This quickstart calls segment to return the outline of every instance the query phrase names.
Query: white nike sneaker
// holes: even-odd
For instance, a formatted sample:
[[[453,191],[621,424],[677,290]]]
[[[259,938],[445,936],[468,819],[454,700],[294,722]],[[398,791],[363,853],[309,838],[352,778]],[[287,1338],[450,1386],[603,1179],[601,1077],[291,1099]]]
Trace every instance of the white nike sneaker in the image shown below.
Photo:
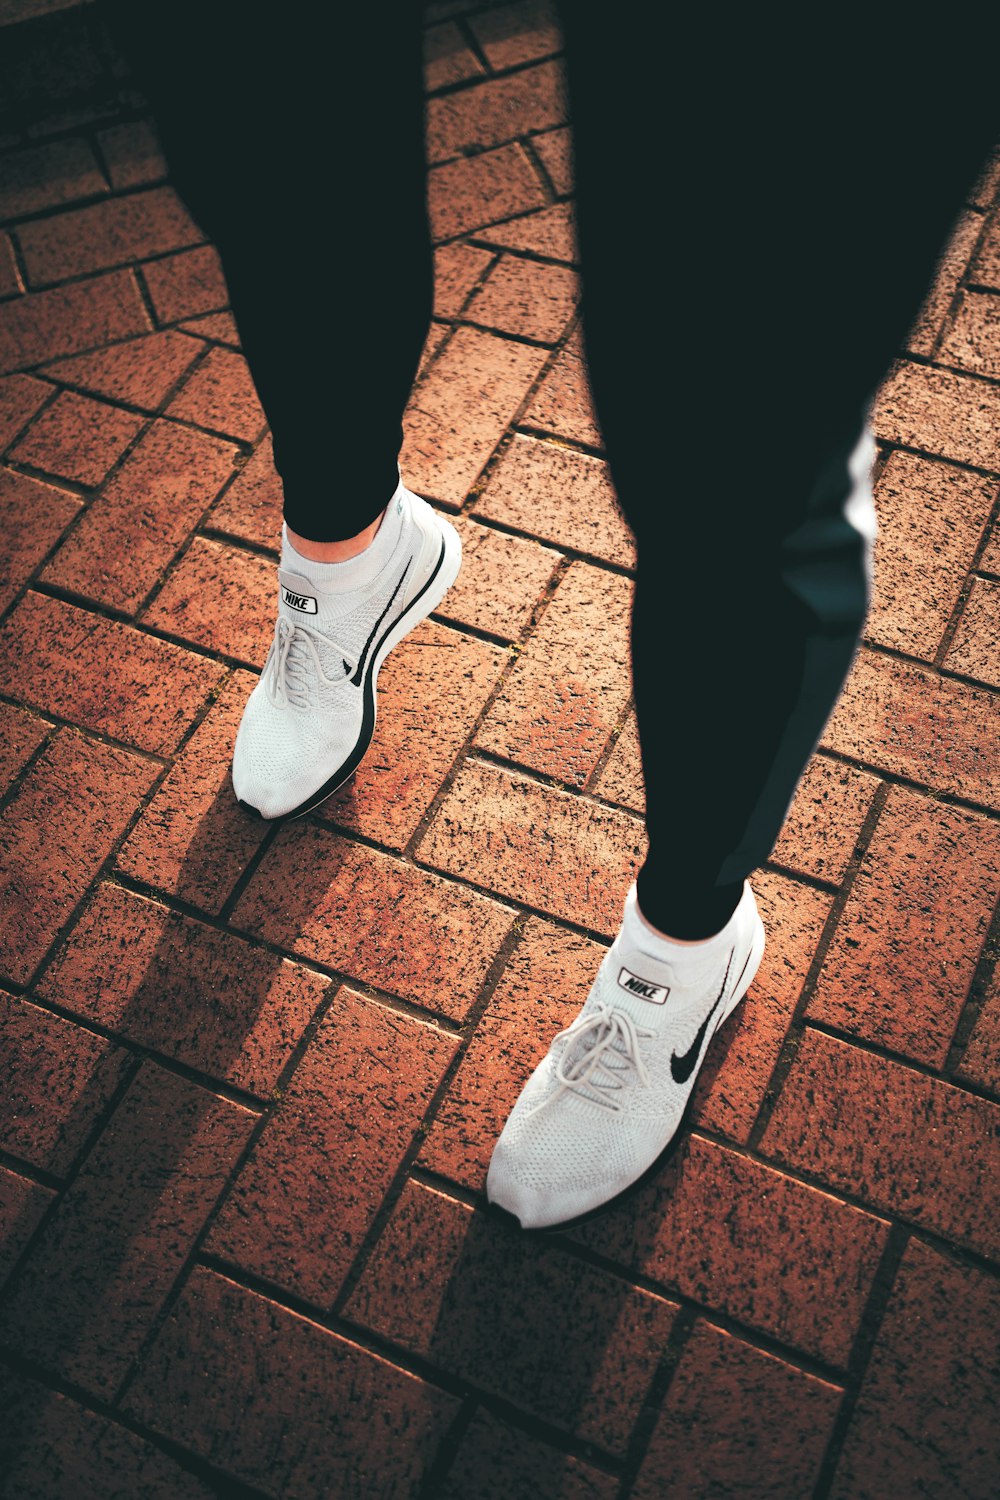
[[[489,1201],[517,1217],[525,1230],[567,1226],[610,1204],[654,1167],[677,1131],[711,1038],[749,989],[763,955],[765,933],[750,886],[746,883],[738,908],[704,958],[693,957],[675,965],[647,957],[625,935],[626,923],[604,958],[578,1019],[554,1038],[549,1051],[527,1081],[494,1148],[485,1187]],[[625,903],[635,902],[634,884]]]
[[[279,569],[279,606],[274,638],[259,681],[247,701],[234,749],[232,776],[235,794],[243,806],[267,819],[302,815],[327,798],[353,774],[370,744],[376,721],[376,682],[379,669],[389,651],[437,606],[457,575],[462,559],[458,532],[425,501],[400,485],[391,503],[399,507],[402,521],[398,542],[381,570],[370,583],[335,593],[322,593],[305,576]]]

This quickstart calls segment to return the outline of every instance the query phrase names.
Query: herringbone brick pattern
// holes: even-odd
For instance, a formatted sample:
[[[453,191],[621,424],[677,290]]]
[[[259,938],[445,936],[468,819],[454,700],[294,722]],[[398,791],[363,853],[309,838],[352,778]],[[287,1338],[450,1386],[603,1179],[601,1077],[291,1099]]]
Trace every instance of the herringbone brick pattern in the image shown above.
[[[642,790],[626,660],[632,543],[616,509],[589,400],[576,319],[571,164],[557,30],[538,0],[486,7],[461,1],[432,6],[427,33],[431,215],[440,244],[435,322],[408,416],[404,471],[411,486],[457,517],[467,556],[457,587],[386,664],[377,739],[353,783],[305,821],[283,828],[247,821],[230,794],[228,757],[239,714],[269,641],[280,502],[264,421],[240,348],[217,258],[174,194],[140,99],[86,52],[90,21],[68,15],[46,87],[81,96],[55,107],[28,69],[21,122],[0,142],[0,502],[7,544],[0,570],[0,1047],[0,1464],[4,1497],[237,1497],[657,1500],[662,1496],[983,1497],[996,1494],[1000,1024],[995,906],[1000,875],[1000,618],[1000,173],[993,167],[971,191],[930,298],[878,400],[878,582],[864,648],[769,865],[755,879],[770,945],[749,999],[710,1052],[685,1140],[665,1175],[625,1206],[573,1234],[527,1239],[483,1215],[483,1179],[493,1140],[531,1065],[582,1001],[642,850]]]

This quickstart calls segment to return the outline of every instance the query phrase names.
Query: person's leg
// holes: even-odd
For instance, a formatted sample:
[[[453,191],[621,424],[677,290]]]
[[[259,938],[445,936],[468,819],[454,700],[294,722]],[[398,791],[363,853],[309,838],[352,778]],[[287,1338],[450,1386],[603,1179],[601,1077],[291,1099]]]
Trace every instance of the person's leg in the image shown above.
[[[264,25],[237,0],[103,1],[105,15],[150,98],[175,185],[198,222],[219,249],[244,350],[270,426],[289,528],[299,537],[321,542],[353,538],[381,514],[396,488],[402,417],[429,323],[433,282],[425,200],[420,13],[408,0],[338,11],[335,27],[321,26],[315,7],[289,0]]]
[[[611,12],[565,6],[583,279],[584,334],[594,396],[616,490],[636,537],[638,558],[631,655],[647,802],[648,857],[625,901],[624,920],[575,1026],[559,1036],[521,1094],[493,1153],[487,1195],[530,1227],[564,1223],[611,1200],[648,1170],[676,1133],[711,1037],[746,992],[763,952],[763,931],[746,876],[766,859],[852,659],[867,607],[874,516],[868,481],[874,449],[863,429],[867,405],[914,315],[951,219],[993,139],[985,92],[961,110],[917,111],[906,102],[933,80],[948,93],[947,62],[903,34],[890,53],[849,11],[837,11],[837,34],[799,39],[773,12],[674,14],[658,31],[647,8],[625,3]]]
[[[584,269],[584,331],[595,401],[619,498],[639,543],[632,651],[637,715],[646,783],[649,853],[638,879],[639,904],[654,926],[679,938],[703,938],[717,931],[735,907],[745,877],[766,859],[849,667],[866,609],[868,536],[874,523],[863,477],[847,472],[870,398],[905,336],[948,227],[992,140],[983,91],[977,99],[948,99],[947,59],[930,53],[926,41],[885,35],[842,11],[836,33],[795,46],[778,20],[755,13],[744,35],[712,39],[707,21],[674,26],[663,49],[635,47],[644,25],[595,26],[586,10],[567,7],[571,100],[578,166],[578,213]],[[942,109],[913,109],[923,82],[934,88]],[[665,230],[649,235],[653,201]]]
[[[277,624],[271,652],[244,714],[234,751],[233,788],[247,809],[266,817],[299,815],[321,801],[352,775],[372,738],[378,669],[389,650],[435,607],[458,571],[461,549],[456,530],[402,484],[397,465],[404,411],[429,323],[433,281],[425,195],[421,8],[408,0],[338,11],[333,27],[302,0],[289,0],[262,24],[235,0],[156,0],[150,4],[103,0],[115,33],[149,94],[175,182],[193,214],[219,250],[244,351],[271,429],[284,500]]]

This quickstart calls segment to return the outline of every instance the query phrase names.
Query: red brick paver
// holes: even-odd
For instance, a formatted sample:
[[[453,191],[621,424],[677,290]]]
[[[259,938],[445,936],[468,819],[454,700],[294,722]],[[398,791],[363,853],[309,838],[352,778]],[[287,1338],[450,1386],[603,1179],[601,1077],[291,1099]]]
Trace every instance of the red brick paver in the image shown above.
[[[995,1333],[1000,1315],[1000,1297],[994,1277],[960,1266],[926,1246],[914,1242],[904,1258],[847,1437],[833,1492],[840,1497],[876,1494],[892,1488],[905,1473],[915,1493],[987,1495],[1000,1468],[997,1425],[988,1417],[1000,1394],[995,1357]]]
[[[623,1447],[669,1334],[676,1306],[659,1296],[630,1287],[627,1282],[471,1212],[463,1204],[416,1185],[408,1186],[359,1284],[346,1306],[347,1317],[483,1388],[611,1450]],[[574,1332],[580,1321],[589,1327],[586,1341],[578,1341]],[[572,1319],[552,1315],[565,1306],[576,1309]]]
[[[413,1494],[457,1411],[456,1398],[342,1336],[210,1272],[197,1269],[190,1278],[127,1399],[127,1410],[155,1432],[164,1434],[224,1470],[274,1496],[294,1492],[319,1496],[334,1493]]]
[[[64,1197],[0,1313],[0,1332],[6,1344],[94,1393],[110,1397],[127,1370],[250,1132],[253,1115],[147,1062],[126,1095],[109,1128]]]
[[[935,278],[876,400],[878,544],[866,638],[767,865],[752,877],[769,941],[751,992],[712,1044],[672,1157],[636,1195],[577,1230],[531,1238],[484,1211],[492,1145],[526,1076],[584,999],[644,850],[644,792],[627,647],[636,547],[618,506],[590,393],[580,318],[572,146],[558,26],[549,0],[437,0],[427,7],[429,209],[436,244],[434,319],[405,419],[404,478],[455,521],[465,548],[463,572],[438,609],[384,664],[375,741],[354,778],[308,817],[282,828],[246,816],[231,792],[232,741],[271,640],[283,494],[218,256],[179,199],[146,103],[116,62],[93,55],[94,6],[24,0],[0,13],[0,84],[25,27],[50,28],[43,100],[0,132],[0,1147],[0,1498],[291,1500],[786,1500],[994,1500],[998,1476],[1000,989],[996,904],[1000,881],[1000,153],[970,187]],[[288,224],[285,275],[313,275]],[[723,343],[716,373],[731,388],[747,374]],[[334,481],[338,433],[334,381],[328,442]]]
[[[638,1500],[655,1500],[675,1487],[683,1493],[716,1496],[747,1494],[804,1495],[811,1493],[840,1401],[838,1388],[804,1373],[703,1322],[698,1324],[687,1343],[633,1492]]]

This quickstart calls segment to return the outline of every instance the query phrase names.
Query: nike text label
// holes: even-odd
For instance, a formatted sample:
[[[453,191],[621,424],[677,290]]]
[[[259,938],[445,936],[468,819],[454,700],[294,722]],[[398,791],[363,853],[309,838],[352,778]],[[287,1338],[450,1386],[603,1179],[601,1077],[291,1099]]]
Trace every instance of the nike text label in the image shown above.
[[[318,614],[318,603],[314,597],[294,593],[284,585],[282,590],[284,602],[290,607],[301,612],[312,614]]]
[[[663,1004],[669,994],[669,988],[654,984],[633,973],[623,966],[620,970],[617,982],[619,986],[627,992],[655,1004]]]

